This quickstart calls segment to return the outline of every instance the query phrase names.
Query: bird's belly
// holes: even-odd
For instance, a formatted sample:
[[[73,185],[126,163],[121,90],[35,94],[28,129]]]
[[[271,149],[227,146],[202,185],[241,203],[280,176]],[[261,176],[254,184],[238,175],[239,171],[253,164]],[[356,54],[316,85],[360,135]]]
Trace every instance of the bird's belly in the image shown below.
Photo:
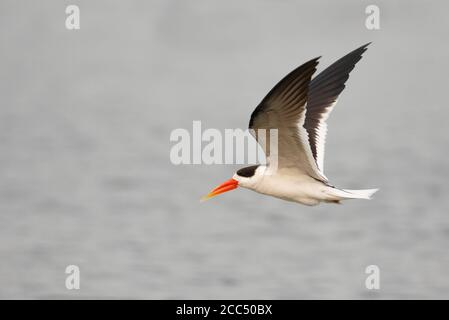
[[[264,181],[254,190],[257,192],[279,198],[285,200],[299,203],[310,206],[319,204],[320,202],[324,200],[324,191],[325,187],[323,183],[307,176],[291,178],[287,178],[272,176],[264,178]]]

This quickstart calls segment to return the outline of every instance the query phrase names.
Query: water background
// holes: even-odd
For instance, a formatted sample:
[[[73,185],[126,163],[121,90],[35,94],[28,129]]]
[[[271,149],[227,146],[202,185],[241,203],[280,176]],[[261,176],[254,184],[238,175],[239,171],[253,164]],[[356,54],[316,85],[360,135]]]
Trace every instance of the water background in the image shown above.
[[[194,298],[283,298],[287,299],[314,298],[449,298],[449,247],[448,82],[448,3],[444,1],[375,1],[381,10],[381,30],[370,31],[364,27],[366,1],[136,1],[10,1],[0,3],[0,298]],[[356,201],[310,208],[257,194],[247,190],[238,190],[202,204],[197,200],[218,183],[230,178],[239,166],[171,165],[169,133],[176,128],[191,129],[193,120],[201,120],[204,128],[245,128],[254,107],[281,77],[307,60],[322,54],[320,69],[368,41],[374,41],[352,74],[329,123],[324,171],[334,185],[352,189],[377,187],[381,189],[373,201]],[[65,6],[77,3],[81,10],[81,30],[65,30]],[[381,290],[371,292],[365,288],[365,268],[374,263],[381,269]],[[81,290],[68,291],[65,287],[65,268],[72,263],[81,268]]]

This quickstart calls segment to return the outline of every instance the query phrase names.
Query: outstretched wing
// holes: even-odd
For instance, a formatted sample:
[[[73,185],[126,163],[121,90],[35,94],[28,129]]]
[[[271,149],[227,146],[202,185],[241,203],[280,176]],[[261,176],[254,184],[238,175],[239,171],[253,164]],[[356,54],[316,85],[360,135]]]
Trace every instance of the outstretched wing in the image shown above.
[[[306,118],[306,106],[310,81],[318,63],[319,56],[302,65],[294,70],[286,76],[273,88],[256,108],[253,112],[249,123],[249,127],[257,140],[264,150],[269,164],[273,166],[274,156],[269,148],[271,142],[267,141],[261,142],[260,129],[264,129],[268,131],[271,129],[278,129],[276,161],[277,168],[295,168],[315,178],[323,181],[327,181],[326,177],[319,171],[310,148],[308,134],[306,130],[303,126]]]
[[[338,97],[345,87],[345,83],[349,77],[349,73],[354,69],[355,65],[362,57],[363,52],[367,50],[369,43],[353,51],[337,61],[323,71],[311,81],[308,90],[308,95],[306,116],[304,126],[307,131],[311,150],[319,170],[323,173],[324,169],[323,160],[324,162],[325,142],[327,127],[326,120],[336,104]]]

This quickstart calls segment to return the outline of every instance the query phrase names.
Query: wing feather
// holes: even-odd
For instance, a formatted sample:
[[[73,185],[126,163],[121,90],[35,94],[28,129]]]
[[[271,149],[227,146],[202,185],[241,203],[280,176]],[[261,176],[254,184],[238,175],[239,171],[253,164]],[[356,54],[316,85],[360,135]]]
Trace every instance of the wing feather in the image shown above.
[[[319,180],[327,182],[323,169],[324,150],[327,127],[326,121],[337,101],[339,95],[343,90],[350,73],[361,58],[363,53],[367,49],[368,43],[345,56],[331,65],[312,80],[312,76],[316,70],[320,56],[311,60],[300,66],[288,74],[275,86],[270,91],[252,113],[249,124],[252,133],[264,150],[269,163],[273,163],[273,155],[269,148],[270,147],[269,134],[264,137],[260,137],[257,130],[262,129],[268,130],[273,129],[278,129],[277,154],[277,168],[294,168]]]
[[[313,157],[308,140],[308,134],[303,125],[305,121],[307,99],[310,81],[318,63],[319,57],[307,62],[294,70],[285,77],[273,88],[256,108],[253,112],[249,124],[249,128],[255,130],[255,137],[262,147],[267,157],[269,164],[273,163],[273,155],[270,150],[269,133],[263,140],[256,130],[263,129],[268,130],[273,129],[278,129],[277,154],[276,152],[277,159],[276,164],[278,168],[287,167],[293,167],[318,179],[323,181],[327,181],[326,177],[320,173]]]
[[[356,63],[362,58],[362,54],[367,50],[368,43],[353,51],[335,62],[313,79],[310,83],[308,93],[307,109],[304,126],[307,131],[309,141],[313,156],[320,171],[324,173],[324,160],[325,142],[327,131],[327,126],[326,121],[330,113],[333,109],[336,103],[340,93],[344,90],[346,81],[348,80],[350,72],[354,69]]]

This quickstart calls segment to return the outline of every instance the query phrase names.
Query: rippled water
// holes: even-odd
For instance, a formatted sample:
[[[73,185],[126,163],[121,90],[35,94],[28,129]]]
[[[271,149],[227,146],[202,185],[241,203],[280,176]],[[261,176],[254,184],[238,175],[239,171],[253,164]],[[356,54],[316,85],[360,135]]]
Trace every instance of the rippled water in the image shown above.
[[[371,32],[364,27],[364,3],[323,1],[303,2],[247,1],[214,2],[196,0],[187,4],[173,1],[94,1],[79,1],[82,29],[70,32],[64,28],[65,4],[60,2],[3,1],[0,5],[0,66],[0,298],[449,298],[449,234],[447,98],[448,35],[447,5],[441,1],[423,6],[418,2],[396,3],[377,1],[381,9],[381,30]],[[381,189],[372,201],[356,201],[310,208],[259,195],[246,190],[238,190],[201,204],[199,198],[220,182],[230,177],[238,166],[174,166],[169,162],[170,132],[176,128],[191,128],[193,120],[201,120],[204,128],[245,128],[251,111],[272,85],[291,69],[314,56],[322,55],[321,68],[367,41],[374,41],[362,61],[358,64],[330,120],[326,154],[326,175],[338,186],[355,189],[377,187]],[[365,269],[371,263],[381,267],[381,290],[371,292],[364,287]],[[69,291],[64,287],[66,265],[77,264],[81,270],[81,290]]]

